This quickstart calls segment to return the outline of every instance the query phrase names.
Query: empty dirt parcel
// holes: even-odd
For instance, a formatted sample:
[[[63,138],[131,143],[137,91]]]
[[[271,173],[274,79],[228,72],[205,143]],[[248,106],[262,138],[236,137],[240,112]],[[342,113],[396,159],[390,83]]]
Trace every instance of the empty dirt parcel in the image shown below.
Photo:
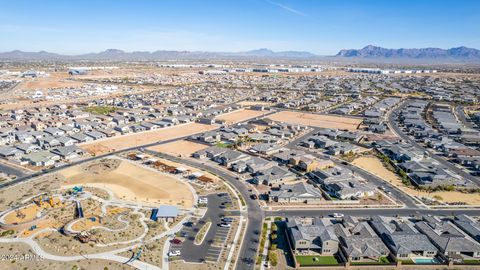
[[[323,115],[307,113],[287,111],[282,111],[269,116],[267,117],[275,121],[287,122],[291,124],[298,124],[311,126],[325,128],[334,128],[347,130],[352,131],[357,130],[357,128],[362,121],[362,119],[351,118],[343,117],[328,115]]]
[[[269,112],[267,111],[260,111],[254,110],[243,109],[239,110],[228,113],[223,114],[218,116],[217,119],[226,121],[227,124],[231,124],[240,122],[248,120],[265,114]]]
[[[117,151],[137,146],[154,143],[163,140],[173,139],[191,135],[211,130],[218,128],[218,126],[195,123],[190,123],[151,131],[149,131],[129,134],[101,140],[81,145],[82,148],[91,154],[96,155],[104,154],[113,151]]]
[[[179,180],[171,176],[145,168],[128,161],[119,159],[106,159],[68,168],[60,172],[66,179],[66,185],[81,185],[94,186],[111,190],[118,198],[123,200],[148,204],[163,204],[176,205],[187,208],[193,207],[193,195],[187,185]]]

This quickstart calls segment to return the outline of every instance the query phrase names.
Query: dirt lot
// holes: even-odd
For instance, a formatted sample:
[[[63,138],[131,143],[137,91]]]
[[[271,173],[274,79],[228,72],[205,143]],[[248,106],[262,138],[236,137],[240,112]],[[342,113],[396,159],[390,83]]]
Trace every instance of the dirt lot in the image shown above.
[[[244,109],[236,111],[229,113],[223,114],[217,117],[217,119],[221,120],[225,120],[228,124],[236,123],[240,122],[260,116],[269,112],[263,111],[259,111],[253,110]]]
[[[40,77],[29,79],[24,79],[14,90],[35,90],[52,88],[67,87],[78,87],[83,85],[83,83],[78,81],[69,80],[70,75],[66,72],[53,72],[48,76],[44,77]]]
[[[427,197],[431,198],[434,197],[438,199],[443,202],[464,202],[470,205],[480,205],[480,194],[477,193],[467,194],[461,192],[455,191],[450,192],[446,191],[432,192],[430,193],[413,189],[404,185],[401,180],[396,174],[384,167],[382,163],[378,158],[371,156],[364,156],[356,159],[351,163],[370,172],[380,177],[398,187],[405,192],[409,194],[421,197]]]
[[[150,150],[154,151],[161,152],[177,156],[181,155],[182,156],[189,156],[193,153],[200,150],[207,148],[209,147],[206,145],[193,142],[184,140],[179,140],[181,141],[177,141],[161,145],[155,146],[148,148]]]
[[[136,165],[128,161],[121,161],[118,167],[108,170],[99,170],[98,166],[91,170],[85,169],[88,166],[97,165],[97,163],[72,167],[59,172],[67,179],[66,184],[91,184],[109,189],[119,198],[129,201],[147,203],[179,205],[188,208],[192,207],[193,203],[193,196],[185,184],[172,177]]]
[[[163,140],[167,140],[182,137],[211,130],[216,128],[216,126],[196,123],[189,123],[181,125],[157,130],[149,131],[118,136],[95,142],[81,145],[82,148],[92,154],[97,155],[103,154],[112,151],[116,151],[136,146],[148,144]]]
[[[326,115],[311,114],[307,113],[287,111],[282,111],[267,117],[273,120],[285,122],[293,124],[298,124],[318,127],[325,128],[330,128],[345,129],[351,131],[355,131],[362,120],[358,119]]]
[[[270,106],[274,104],[269,102],[255,101],[243,101],[238,103],[236,103],[242,106],[255,106],[257,105]]]

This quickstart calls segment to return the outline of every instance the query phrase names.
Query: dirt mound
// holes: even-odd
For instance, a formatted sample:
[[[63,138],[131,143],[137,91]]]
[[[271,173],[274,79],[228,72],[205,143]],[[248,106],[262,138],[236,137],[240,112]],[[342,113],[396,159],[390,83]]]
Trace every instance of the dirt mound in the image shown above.
[[[83,171],[86,172],[97,175],[102,174],[113,171],[114,170],[118,168],[121,162],[120,160],[114,159],[107,159],[87,165],[83,169]]]

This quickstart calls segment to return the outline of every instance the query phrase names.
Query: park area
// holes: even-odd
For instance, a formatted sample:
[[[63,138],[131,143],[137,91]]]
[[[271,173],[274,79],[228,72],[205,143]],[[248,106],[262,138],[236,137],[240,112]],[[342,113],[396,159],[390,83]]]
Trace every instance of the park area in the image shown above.
[[[133,147],[155,143],[155,142],[173,139],[208,131],[217,128],[216,126],[196,123],[189,123],[171,127],[163,128],[157,130],[128,134],[105,139],[99,140],[94,142],[81,145],[81,148],[93,155],[99,155],[115,151],[127,149]]]
[[[76,166],[60,171],[60,174],[66,178],[65,184],[70,185],[83,185],[104,188],[111,190],[116,197],[120,199],[137,203],[150,204],[156,205],[161,204],[175,205],[186,208],[191,208],[193,204],[193,195],[187,185],[174,177],[137,165],[130,161],[118,159],[107,159],[82,165]]]
[[[433,198],[441,202],[448,203],[453,203],[461,201],[466,203],[469,205],[480,205],[480,193],[463,193],[459,191],[440,191],[430,192],[418,190],[405,185],[397,174],[389,170],[385,167],[380,159],[374,156],[361,156],[353,161],[352,164],[365,170],[379,177],[397,187],[409,195],[420,197]]]
[[[323,128],[334,128],[342,130],[355,131],[363,120],[359,118],[351,118],[328,115],[313,114],[300,112],[286,111],[282,111],[269,116],[268,116],[271,120],[284,122],[292,124],[296,124],[305,125]]]

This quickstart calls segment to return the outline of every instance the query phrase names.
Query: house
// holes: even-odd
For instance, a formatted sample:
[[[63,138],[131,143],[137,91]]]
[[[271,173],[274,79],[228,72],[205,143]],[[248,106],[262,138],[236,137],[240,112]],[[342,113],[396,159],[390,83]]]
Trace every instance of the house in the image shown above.
[[[262,158],[256,157],[252,157],[250,158],[245,160],[241,160],[232,164],[231,169],[239,173],[247,172],[252,173],[257,173],[257,172],[271,167],[275,165],[277,163]]]
[[[272,190],[268,192],[268,202],[291,203],[297,203],[314,204],[322,202],[322,195],[321,191],[316,188],[312,185],[308,184],[304,182],[288,185],[281,185],[277,188],[272,188]]]
[[[25,154],[29,154],[33,152],[39,151],[40,149],[41,148],[37,145],[27,143],[24,143],[16,145],[17,150],[18,149]]]
[[[105,134],[95,130],[91,130],[93,131],[89,131],[85,133],[88,136],[93,138],[93,140],[97,140],[101,139],[106,138],[106,135]]]
[[[58,156],[47,151],[41,151],[37,152],[33,152],[22,157],[22,161],[27,161],[30,165],[35,166],[44,167],[48,166],[52,166],[56,163],[54,162],[59,159],[59,156]]]
[[[280,147],[276,144],[272,143],[260,143],[252,146],[248,151],[254,153],[256,153],[264,155],[270,155],[279,151],[280,151]]]
[[[480,223],[472,217],[469,216],[464,214],[461,214],[454,217],[453,221],[456,226],[460,228],[465,232],[471,237],[477,241],[480,241]]]
[[[335,232],[334,227],[330,220],[317,218],[289,218],[287,224],[287,234],[291,244],[293,254],[311,254],[332,256],[338,252],[339,248],[339,240]]]
[[[288,170],[281,167],[275,165],[271,167],[257,172],[251,181],[255,184],[262,184],[270,186],[282,184],[282,183],[296,179],[296,175],[291,172]]]
[[[70,146],[74,145],[77,141],[74,139],[70,137],[62,136],[57,139],[59,141],[60,145],[65,146]]]
[[[373,196],[377,189],[359,176],[354,174],[352,171],[346,168],[337,166],[335,167],[331,167],[321,170],[312,171],[309,175],[315,182],[319,183],[324,190],[331,196],[344,200],[345,199],[356,199]]]
[[[355,217],[348,217],[343,220],[351,219],[353,222],[344,222],[335,224],[335,231],[340,241],[340,249],[349,262],[379,262],[382,258],[386,258],[390,252],[387,247],[369,224],[367,221],[358,222]]]
[[[2,146],[4,147],[0,147],[0,157],[5,158],[11,158],[17,156],[21,153],[19,149],[9,146]]]
[[[61,157],[61,159],[67,160],[71,160],[76,158],[85,153],[82,149],[74,145],[69,145],[71,146],[65,146],[56,148],[50,151],[54,154]]]
[[[463,259],[480,258],[480,244],[468,235],[464,233],[449,220],[441,220],[437,217],[429,216],[424,216],[422,221],[415,223],[415,227],[422,233],[426,235],[429,239],[447,259],[457,262],[463,262]]]
[[[89,142],[93,141],[93,138],[89,136],[82,132],[83,133],[79,133],[70,135],[70,137],[80,143]]]
[[[375,231],[380,237],[393,255],[399,260],[408,260],[414,257],[435,257],[438,251],[438,250],[430,241],[427,236],[419,232],[410,221],[403,219],[392,218],[380,216],[373,216],[369,223]]]
[[[56,137],[64,135],[65,133],[64,131],[59,129],[60,128],[51,127],[47,127],[49,128],[44,129],[44,132],[52,136]]]
[[[240,152],[228,149],[224,149],[226,150],[224,151],[218,155],[212,158],[212,160],[220,164],[229,168],[235,163],[241,160],[245,160],[249,158],[247,155]]]
[[[54,147],[58,146],[61,144],[59,140],[56,138],[52,136],[46,136],[42,138],[37,140],[37,144],[43,149],[47,150]]]

